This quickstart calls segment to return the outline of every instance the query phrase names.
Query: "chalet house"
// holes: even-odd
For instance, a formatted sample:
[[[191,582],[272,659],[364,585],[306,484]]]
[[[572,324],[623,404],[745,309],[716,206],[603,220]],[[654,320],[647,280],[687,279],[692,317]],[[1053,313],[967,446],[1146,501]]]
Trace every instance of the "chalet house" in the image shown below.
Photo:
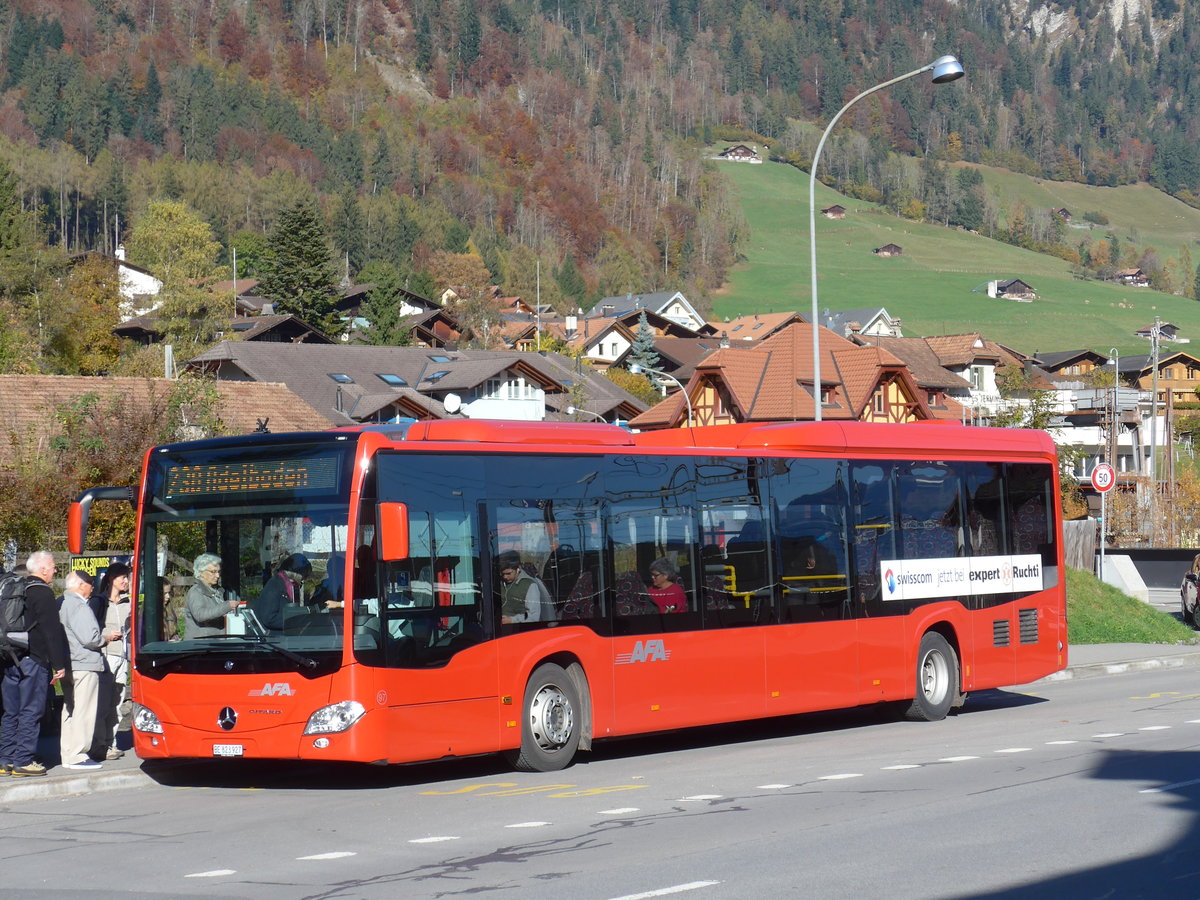
[[[753,149],[743,144],[739,144],[727,148],[718,155],[717,159],[724,160],[761,164],[763,160],[759,154]]]
[[[1072,219],[1072,212],[1067,208],[1064,207],[1052,210],[1052,214],[1061,220],[1066,223],[1070,223]]]
[[[1146,287],[1150,286],[1150,281],[1148,277],[1141,268],[1136,267],[1119,269],[1113,275],[1113,280],[1118,283],[1129,286]]]
[[[907,422],[936,418],[927,402],[928,392],[920,389],[902,360],[880,347],[856,345],[826,329],[820,329],[821,385],[814,386],[811,324],[797,323],[750,348],[720,349],[698,364],[684,388],[630,422],[631,426],[645,430],[656,430],[686,426],[690,404],[694,424],[726,424],[750,422],[813,420],[816,402],[822,402],[822,417],[832,420]],[[947,400],[947,416],[957,419],[962,409]]]
[[[872,250],[872,254],[882,257],[892,257],[902,255],[903,251],[901,247],[893,243],[889,243]]]
[[[1158,364],[1158,403],[1170,406],[1185,402],[1194,404],[1197,399],[1197,389],[1200,385],[1200,358],[1184,352],[1161,354]],[[1141,390],[1148,393],[1154,389],[1154,369],[1152,355],[1120,357],[1120,368],[1123,379],[1130,381]]]
[[[1051,375],[1075,376],[1084,376],[1108,364],[1108,359],[1105,355],[1089,349],[1059,351],[1042,353],[1035,351],[1033,358],[1034,364]]]
[[[140,409],[163,408],[177,382],[166,379],[23,375],[0,375],[0,421],[5,422],[5,439],[0,441],[0,470],[10,468],[21,457],[44,453],[60,422],[54,411],[87,395],[96,396],[101,410],[115,404]],[[233,435],[252,433],[262,423],[273,432],[313,431],[327,428],[329,423],[310,406],[282,384],[228,382],[215,384],[216,411],[227,433]],[[179,439],[207,436],[199,433],[184,433]]]
[[[110,257],[96,251],[88,251],[71,256],[72,263],[91,257],[103,257],[116,266],[119,280],[120,304],[120,312],[123,320],[148,313],[157,307],[156,297],[162,287],[162,282],[147,270],[126,260],[124,245],[118,245],[114,255]]]
[[[845,218],[846,208],[838,204],[835,204],[821,209],[820,211],[826,218],[840,220]]]
[[[744,341],[761,340],[794,323],[805,321],[797,312],[779,312],[748,315],[733,318],[723,322],[709,322],[715,333],[724,335],[731,341]]]
[[[582,348],[584,356],[597,368],[604,369],[620,363],[632,347],[642,315],[644,315],[657,340],[664,337],[693,338],[698,337],[698,332],[656,313],[643,310],[628,310],[613,317],[586,317],[576,320],[576,329],[569,341],[573,346]],[[705,323],[702,333],[710,336],[715,332]]]
[[[1021,302],[1030,302],[1038,297],[1036,292],[1029,284],[1018,278],[988,282],[988,296],[1003,299],[1012,299]]]
[[[858,334],[902,337],[901,318],[892,318],[884,307],[843,310],[832,312],[825,310],[822,325],[845,338]]]
[[[587,319],[604,318],[622,318],[631,312],[637,313],[643,310],[657,314],[682,326],[695,333],[702,333],[708,328],[708,324],[688,301],[683,293],[676,291],[671,292],[654,292],[643,294],[628,293],[624,296],[606,297],[600,300],[586,315]]]
[[[442,348],[457,342],[460,336],[457,320],[441,307],[408,316],[402,321],[402,326],[409,329],[413,345],[428,348]]]
[[[1170,323],[1159,322],[1158,325],[1159,336],[1161,340],[1170,341],[1174,341],[1178,340],[1178,327]],[[1153,339],[1154,325],[1150,325],[1142,328],[1135,332],[1136,336],[1149,340]]]
[[[609,383],[593,389],[591,381],[609,381],[581,366],[576,374],[573,360],[546,361],[554,354],[477,351],[456,351],[409,347],[268,344],[225,341],[189,361],[187,370],[211,375],[219,381],[284,383],[334,426],[390,422],[406,417],[421,419],[455,417],[540,421],[560,407],[546,398],[557,395],[580,404],[614,396]],[[630,415],[646,407],[627,393],[621,403]]]

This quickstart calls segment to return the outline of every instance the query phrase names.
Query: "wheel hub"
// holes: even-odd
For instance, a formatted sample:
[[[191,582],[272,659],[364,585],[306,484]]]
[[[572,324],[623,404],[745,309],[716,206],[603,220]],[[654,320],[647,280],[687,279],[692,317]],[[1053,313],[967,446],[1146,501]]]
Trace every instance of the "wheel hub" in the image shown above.
[[[539,746],[546,750],[556,749],[566,744],[569,740],[573,731],[573,711],[567,697],[556,686],[548,685],[538,692],[531,705],[531,730]]]

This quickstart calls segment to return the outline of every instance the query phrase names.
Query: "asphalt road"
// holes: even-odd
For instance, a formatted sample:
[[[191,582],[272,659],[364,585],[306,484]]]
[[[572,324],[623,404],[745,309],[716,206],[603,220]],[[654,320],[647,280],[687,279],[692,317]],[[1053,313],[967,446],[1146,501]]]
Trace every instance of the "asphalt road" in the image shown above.
[[[1200,836],[1200,669],[1191,668],[1039,684],[1022,692],[995,691],[973,696],[966,711],[941,723],[901,723],[868,711],[800,717],[606,744],[568,771],[542,775],[514,774],[492,759],[387,769],[266,764],[199,765],[160,774],[161,783],[112,793],[20,802],[0,809],[0,894],[7,900],[80,897],[437,898],[468,896],[604,900],[676,896],[706,900],[753,897],[872,898],[1200,897],[1200,868],[1194,849]]]

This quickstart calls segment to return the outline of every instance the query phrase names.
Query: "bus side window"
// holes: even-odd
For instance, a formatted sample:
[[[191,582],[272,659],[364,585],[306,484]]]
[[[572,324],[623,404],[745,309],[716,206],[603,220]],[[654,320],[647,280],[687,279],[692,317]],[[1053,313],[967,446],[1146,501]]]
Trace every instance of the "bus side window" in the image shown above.
[[[893,507],[891,475],[892,463],[855,463],[852,470],[852,505],[854,545],[853,599],[857,616],[871,617],[896,614],[901,611],[888,606],[882,599],[880,562],[896,558],[895,511]]]

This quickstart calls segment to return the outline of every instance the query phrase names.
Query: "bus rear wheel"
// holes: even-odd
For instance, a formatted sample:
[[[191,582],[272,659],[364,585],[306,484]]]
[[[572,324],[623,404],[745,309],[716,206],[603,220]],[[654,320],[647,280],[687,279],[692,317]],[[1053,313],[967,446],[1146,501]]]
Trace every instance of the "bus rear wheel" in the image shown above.
[[[915,697],[904,715],[907,719],[917,721],[936,721],[945,718],[958,693],[958,661],[953,649],[944,637],[936,632],[928,632],[922,637],[917,658]]]
[[[546,663],[537,668],[530,677],[523,700],[522,741],[520,749],[506,752],[506,758],[517,770],[544,772],[561,770],[572,762],[580,742],[580,714],[582,709],[576,685],[566,670],[556,664]]]

